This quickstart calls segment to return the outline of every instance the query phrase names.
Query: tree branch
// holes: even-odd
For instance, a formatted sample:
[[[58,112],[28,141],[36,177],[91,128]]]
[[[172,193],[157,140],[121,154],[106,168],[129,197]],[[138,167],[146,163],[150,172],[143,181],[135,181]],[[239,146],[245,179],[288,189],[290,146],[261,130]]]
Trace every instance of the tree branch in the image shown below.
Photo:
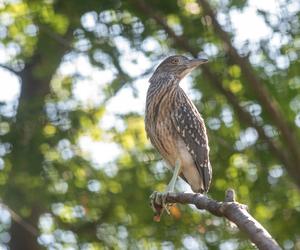
[[[16,76],[20,76],[20,72],[19,72],[8,66],[3,64],[0,64],[0,67],[7,70],[12,73],[16,75]]]
[[[0,208],[5,209],[9,212],[12,219],[14,221],[22,227],[27,231],[34,236],[38,237],[38,229],[37,229],[31,224],[24,219],[22,217],[9,207],[3,203],[0,203]]]
[[[276,242],[264,227],[249,214],[247,210],[245,205],[240,204],[234,200],[235,193],[233,189],[228,189],[226,192],[225,201],[221,202],[211,199],[205,196],[200,194],[190,193],[169,193],[166,197],[166,202],[170,203],[193,204],[199,209],[205,210],[216,216],[225,218],[234,223],[241,231],[245,233],[248,237],[259,249],[264,250],[277,250],[281,249],[277,242]],[[159,204],[155,204],[155,206],[159,206]]]

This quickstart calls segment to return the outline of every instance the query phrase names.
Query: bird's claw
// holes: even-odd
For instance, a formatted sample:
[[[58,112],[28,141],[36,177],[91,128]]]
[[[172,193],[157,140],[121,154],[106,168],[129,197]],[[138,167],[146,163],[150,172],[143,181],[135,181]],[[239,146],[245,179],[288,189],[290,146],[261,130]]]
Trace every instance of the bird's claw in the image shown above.
[[[154,212],[157,212],[157,208],[161,207],[162,208],[169,212],[168,209],[169,205],[166,202],[167,197],[169,193],[167,192],[160,192],[154,191],[150,196],[150,203],[152,208]]]
[[[164,210],[169,214],[170,214],[169,208],[170,206],[171,205],[167,203],[166,200],[168,196],[169,192],[160,192],[154,191],[150,196],[150,204],[155,214],[154,219],[154,220],[159,221],[162,214],[163,214]]]

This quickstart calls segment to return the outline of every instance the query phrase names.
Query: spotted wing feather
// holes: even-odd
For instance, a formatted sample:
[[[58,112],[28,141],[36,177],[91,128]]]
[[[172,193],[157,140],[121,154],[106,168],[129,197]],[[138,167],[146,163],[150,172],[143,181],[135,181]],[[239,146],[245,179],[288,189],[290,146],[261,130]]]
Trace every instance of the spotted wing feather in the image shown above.
[[[189,97],[185,96],[186,101],[179,105],[175,105],[173,117],[173,124],[182,139],[185,143],[189,152],[194,160],[196,166],[202,179],[205,191],[206,192],[208,191],[212,175],[211,166],[209,160],[209,149],[208,142],[205,125],[203,120],[201,116],[193,104],[188,98]]]

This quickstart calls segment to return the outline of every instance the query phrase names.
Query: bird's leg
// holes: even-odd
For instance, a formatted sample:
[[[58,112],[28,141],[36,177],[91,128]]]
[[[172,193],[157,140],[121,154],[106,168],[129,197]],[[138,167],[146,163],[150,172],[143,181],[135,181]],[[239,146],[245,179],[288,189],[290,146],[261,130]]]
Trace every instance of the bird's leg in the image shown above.
[[[167,187],[165,192],[160,193],[155,191],[150,197],[151,206],[155,213],[156,213],[155,220],[159,221],[160,220],[160,216],[162,215],[164,210],[166,210],[168,214],[170,214],[169,210],[169,206],[166,202],[167,197],[170,192],[174,192],[176,181],[180,171],[180,162],[177,160],[175,164],[175,167],[173,175],[170,182]]]
[[[166,193],[173,192],[174,192],[176,181],[180,171],[180,163],[178,159],[175,163],[175,167],[172,178],[171,179],[171,180],[168,185],[166,191]]]
[[[181,167],[180,164],[179,160],[176,160],[175,164],[175,168],[171,179],[168,185],[167,186],[165,193],[162,193],[162,205],[169,215],[170,214],[169,207],[171,205],[166,203],[166,199],[169,193],[174,192],[175,188],[176,181],[178,177],[180,170]]]

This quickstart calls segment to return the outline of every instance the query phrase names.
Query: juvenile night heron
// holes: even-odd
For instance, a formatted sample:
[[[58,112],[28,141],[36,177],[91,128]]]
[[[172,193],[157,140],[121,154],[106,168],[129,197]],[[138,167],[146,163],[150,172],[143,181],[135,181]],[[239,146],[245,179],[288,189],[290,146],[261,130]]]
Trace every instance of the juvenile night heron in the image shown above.
[[[200,114],[192,102],[179,85],[180,81],[189,73],[198,66],[208,61],[207,56],[203,54],[197,59],[188,59],[187,57],[178,55],[168,57],[159,65],[150,79],[150,85],[147,93],[146,106],[145,126],[147,134],[151,142],[159,152],[167,163],[174,169],[174,173],[165,193],[159,193],[155,192],[150,199],[155,200],[159,197],[163,201],[168,192],[173,192],[177,176],[180,175],[191,187],[194,192],[201,193],[207,192],[209,188],[212,176],[212,171],[209,159],[209,150],[207,134],[204,122]]]

